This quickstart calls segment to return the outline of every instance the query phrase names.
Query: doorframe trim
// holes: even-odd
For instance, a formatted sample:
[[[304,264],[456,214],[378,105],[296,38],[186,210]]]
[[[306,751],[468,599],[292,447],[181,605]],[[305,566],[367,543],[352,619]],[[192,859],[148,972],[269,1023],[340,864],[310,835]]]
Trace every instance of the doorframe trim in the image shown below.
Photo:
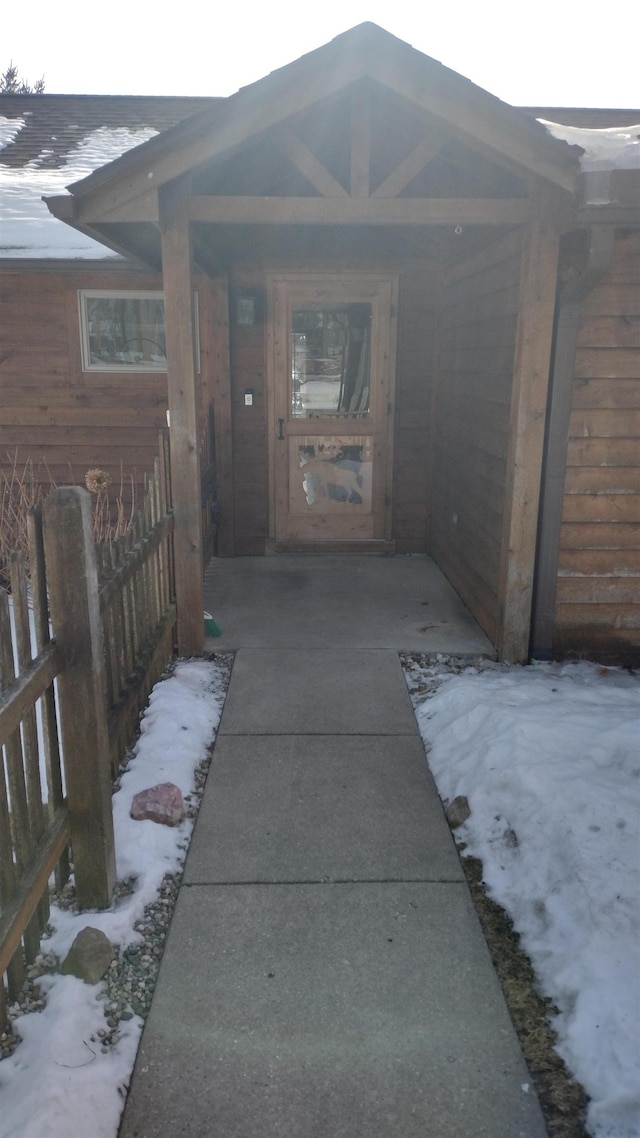
[[[276,285],[317,282],[324,284],[340,281],[365,281],[387,284],[390,288],[391,300],[389,318],[389,357],[386,362],[388,378],[388,405],[386,443],[386,493],[383,523],[383,537],[372,543],[390,550],[392,542],[395,424],[395,395],[396,385],[399,273],[384,271],[350,270],[329,271],[325,269],[291,270],[272,270],[265,274],[266,305],[265,310],[267,451],[268,457],[268,545],[273,551],[284,543],[276,539],[276,434],[275,427],[277,362],[275,329],[282,314],[276,311]],[[310,550],[314,547],[310,541]]]

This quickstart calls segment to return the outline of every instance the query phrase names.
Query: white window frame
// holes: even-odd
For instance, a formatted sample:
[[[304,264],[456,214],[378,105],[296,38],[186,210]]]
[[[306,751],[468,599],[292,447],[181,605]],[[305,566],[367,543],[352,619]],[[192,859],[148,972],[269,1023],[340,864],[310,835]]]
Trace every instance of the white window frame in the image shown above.
[[[167,363],[139,362],[130,363],[120,362],[98,363],[91,362],[87,306],[87,301],[95,299],[130,299],[139,300],[150,299],[164,301],[164,295],[162,291],[157,290],[79,289],[78,295],[80,335],[82,366],[83,372],[96,373],[144,373],[167,374]],[[200,373],[199,313],[198,294],[194,291],[193,299],[196,370]]]

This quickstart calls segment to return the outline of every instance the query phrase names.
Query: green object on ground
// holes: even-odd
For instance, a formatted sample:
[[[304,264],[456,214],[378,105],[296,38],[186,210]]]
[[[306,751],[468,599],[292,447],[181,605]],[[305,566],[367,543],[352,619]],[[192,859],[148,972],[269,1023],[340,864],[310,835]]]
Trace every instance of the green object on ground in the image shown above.
[[[204,612],[204,624],[205,636],[212,637],[221,637],[222,632],[215,620],[208,612]]]

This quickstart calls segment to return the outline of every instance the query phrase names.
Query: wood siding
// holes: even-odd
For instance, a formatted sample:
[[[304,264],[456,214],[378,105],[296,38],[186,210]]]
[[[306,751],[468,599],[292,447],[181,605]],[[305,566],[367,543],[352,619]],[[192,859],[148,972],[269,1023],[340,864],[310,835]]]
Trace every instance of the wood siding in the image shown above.
[[[640,233],[618,238],[610,273],[584,302],[576,354],[557,586],[554,652],[575,652],[618,660],[637,659],[640,654]]]
[[[437,326],[436,317],[440,268],[436,261],[404,270],[400,277],[396,395],[396,423],[393,500],[393,535],[398,553],[425,553],[428,510],[429,423],[434,371]]]
[[[98,467],[110,473],[113,486],[119,490],[122,475],[128,489],[133,479],[137,493],[143,489],[145,477],[153,470],[159,428],[166,426],[167,384],[165,373],[99,373],[82,371],[78,302],[79,288],[130,290],[162,289],[160,278],[126,271],[43,272],[39,271],[7,272],[0,277],[0,468],[9,473],[15,461],[19,473],[29,458],[43,483],[83,485],[86,470]]]
[[[122,268],[102,271],[11,271],[0,274],[0,469],[9,477],[14,466],[19,477],[31,459],[35,476],[44,486],[74,484],[83,485],[87,469],[98,468],[108,471],[112,480],[110,495],[113,502],[123,486],[127,507],[133,494],[140,501],[157,453],[158,430],[167,425],[167,375],[162,372],[83,372],[77,290],[86,288],[115,291],[162,290],[162,278]],[[212,314],[217,304],[216,285],[200,276],[195,283],[199,303],[201,420],[199,432],[203,466],[214,454],[207,438],[209,405],[217,412],[220,399],[214,381],[220,369],[218,346],[211,341],[215,330]]]
[[[232,274],[230,281],[230,316],[231,402],[235,555],[264,555],[269,531],[269,495],[266,400],[265,320],[264,303],[255,326],[239,326],[235,319],[235,304],[239,291],[256,290],[262,299],[265,294],[265,277],[263,271],[244,269]],[[253,406],[244,406],[244,392],[249,389],[253,392]]]
[[[521,249],[521,233],[514,230],[450,265],[443,278],[438,356],[438,376],[432,411],[431,505],[428,549],[494,643],[500,629],[498,596],[511,390],[517,321]]]

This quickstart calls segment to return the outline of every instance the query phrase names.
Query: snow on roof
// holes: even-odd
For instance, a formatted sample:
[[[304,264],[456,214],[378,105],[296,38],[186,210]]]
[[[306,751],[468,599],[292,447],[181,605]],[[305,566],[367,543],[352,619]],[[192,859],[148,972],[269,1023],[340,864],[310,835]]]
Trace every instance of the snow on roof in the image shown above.
[[[65,194],[67,185],[87,176],[96,169],[146,141],[159,132],[152,128],[102,127],[84,136],[65,157],[62,164],[54,168],[44,165],[50,152],[44,148],[37,157],[20,167],[13,167],[2,162],[2,154],[0,148],[0,256],[15,258],[103,259],[117,257],[112,251],[53,217],[43,200],[44,196]],[[0,117],[0,147],[8,145],[16,136],[24,124],[23,120]]]
[[[0,150],[4,149],[14,140],[25,125],[25,120],[21,118],[8,119],[0,115]]]
[[[580,162],[582,172],[611,169],[640,169],[640,125],[618,126],[597,129],[560,124],[540,118],[538,119],[552,136],[578,146],[585,150]]]
[[[34,259],[115,259],[117,254],[53,217],[42,197],[65,194],[67,186],[86,177],[95,170],[149,139],[167,126],[200,109],[199,103],[208,105],[222,100],[155,100],[161,107],[147,107],[148,100],[109,99],[112,106],[104,108],[105,100],[91,97],[31,96],[28,105],[15,98],[14,116],[0,115],[0,257]],[[598,129],[565,125],[539,118],[540,122],[552,136],[583,148],[582,169],[586,171],[609,169],[640,169],[640,125],[618,126]],[[135,126],[102,126],[89,130],[90,116],[103,115],[102,122],[118,114],[138,119]],[[148,119],[163,113],[168,122],[158,120],[157,127],[145,126],[139,122],[143,113]],[[76,114],[85,127],[73,126],[71,116]],[[49,129],[38,133],[38,126]]]

